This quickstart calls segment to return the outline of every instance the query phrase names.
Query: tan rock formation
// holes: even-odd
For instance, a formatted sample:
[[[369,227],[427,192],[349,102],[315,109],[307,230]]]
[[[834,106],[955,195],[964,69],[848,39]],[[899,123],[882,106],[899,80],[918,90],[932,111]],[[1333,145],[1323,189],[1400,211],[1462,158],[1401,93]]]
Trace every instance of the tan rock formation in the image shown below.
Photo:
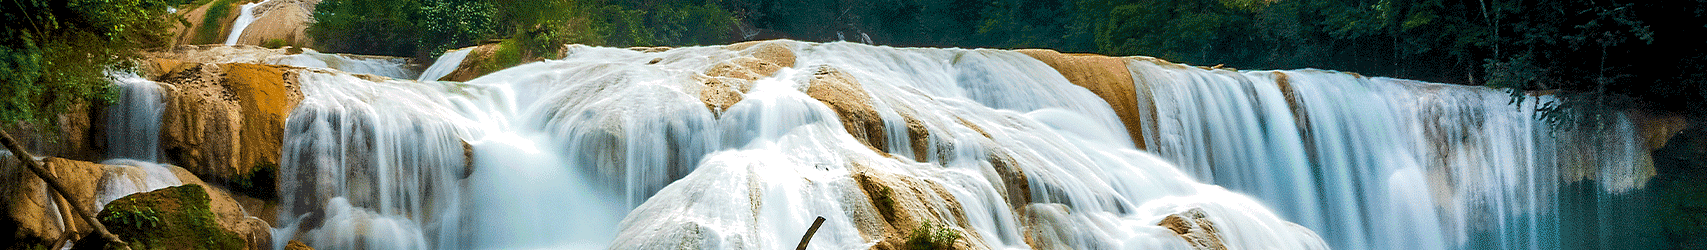
[[[1106,101],[1114,110],[1125,126],[1132,140],[1139,149],[1146,148],[1141,126],[1144,119],[1140,115],[1140,106],[1131,72],[1125,64],[1128,59],[1089,54],[1063,54],[1052,50],[1032,49],[1015,50],[1043,62],[1055,69],[1071,82],[1089,90]]]
[[[813,98],[819,100],[836,111],[845,129],[854,137],[877,152],[887,152],[888,146],[888,141],[883,120],[875,108],[871,104],[870,97],[859,83],[850,75],[834,68],[826,66],[815,70],[806,93]]]
[[[1170,229],[1187,242],[1193,249],[1204,250],[1223,250],[1227,249],[1224,245],[1218,231],[1212,222],[1206,218],[1205,212],[1199,208],[1193,208],[1186,211],[1169,215],[1162,220],[1158,225]]]
[[[209,209],[217,220],[219,227],[233,232],[246,243],[248,249],[271,249],[271,237],[270,224],[265,220],[253,215],[273,216],[276,212],[276,208],[271,206],[243,206],[237,198],[246,198],[233,193],[217,185],[204,182],[192,173],[182,168],[176,167],[171,167],[172,173],[182,182],[186,185],[194,184],[200,186],[210,200]],[[258,211],[251,212],[251,208]]]
[[[199,64],[176,72],[165,74],[160,81],[170,86],[167,90],[166,107],[162,115],[162,144],[166,157],[202,177],[221,184],[243,183],[259,174],[256,170],[276,171],[286,116],[303,97],[295,82],[296,73],[287,67],[250,64]],[[270,187],[238,187],[270,189]]]
[[[724,49],[737,52],[739,56],[716,63],[707,68],[703,73],[707,78],[700,80],[704,86],[700,93],[700,98],[714,114],[720,114],[729,107],[742,100],[745,93],[751,90],[754,81],[772,76],[783,68],[794,67],[796,59],[786,42],[776,41],[753,41],[726,46]],[[650,48],[645,52],[662,52],[654,48]]]
[[[292,46],[307,47],[312,45],[312,41],[305,33],[306,29],[313,21],[313,9],[321,0],[270,0],[253,8],[253,12],[256,17],[255,21],[246,28],[238,39],[237,44],[254,45],[264,45],[270,40],[277,39],[281,40]]]

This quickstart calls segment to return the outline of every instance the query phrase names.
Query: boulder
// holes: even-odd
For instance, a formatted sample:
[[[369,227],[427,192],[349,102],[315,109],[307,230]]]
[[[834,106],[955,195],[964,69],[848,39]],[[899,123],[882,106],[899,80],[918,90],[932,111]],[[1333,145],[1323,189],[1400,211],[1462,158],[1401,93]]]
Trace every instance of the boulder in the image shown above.
[[[107,204],[97,217],[110,231],[128,243],[132,249],[258,249],[271,246],[267,244],[258,247],[246,244],[236,231],[222,225],[210,207],[211,199],[201,185],[189,184],[126,196]],[[89,241],[81,241],[77,248],[88,248]]]
[[[1223,250],[1227,249],[1224,245],[1218,231],[1202,209],[1198,208],[1193,208],[1185,211],[1169,215],[1160,221],[1158,225],[1167,228],[1171,230],[1187,242],[1190,247],[1199,250]]]

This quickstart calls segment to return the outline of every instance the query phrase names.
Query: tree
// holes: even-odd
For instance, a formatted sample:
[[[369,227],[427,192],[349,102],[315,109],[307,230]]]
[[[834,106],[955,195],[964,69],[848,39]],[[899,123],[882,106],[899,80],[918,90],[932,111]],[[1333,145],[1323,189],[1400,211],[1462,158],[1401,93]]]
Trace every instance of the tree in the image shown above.
[[[56,119],[50,119],[75,105],[99,101],[111,102],[115,97],[110,85],[110,72],[134,69],[139,49],[164,46],[168,44],[170,26],[177,18],[167,11],[167,7],[187,3],[182,0],[12,0],[0,5],[0,20],[6,28],[0,31],[0,125],[14,125],[18,122],[29,122],[50,127],[56,126]]]

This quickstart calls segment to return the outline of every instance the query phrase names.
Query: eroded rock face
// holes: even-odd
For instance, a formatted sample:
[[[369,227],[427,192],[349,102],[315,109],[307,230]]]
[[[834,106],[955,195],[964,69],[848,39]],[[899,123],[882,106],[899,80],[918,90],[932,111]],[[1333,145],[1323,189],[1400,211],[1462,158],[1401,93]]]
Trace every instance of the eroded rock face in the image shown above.
[[[1072,83],[1087,89],[1106,101],[1115,111],[1136,145],[1140,149],[1146,148],[1141,126],[1144,119],[1141,115],[1137,91],[1130,71],[1126,65],[1127,59],[1090,54],[1063,54],[1052,50],[1032,49],[1015,50],[1032,57],[1054,68]]]
[[[275,179],[285,120],[289,112],[303,97],[295,82],[296,73],[287,67],[251,64],[203,64],[186,67],[179,71],[165,74],[160,81],[168,85],[165,111],[162,115],[162,146],[167,160],[183,167],[212,182],[231,185],[236,189],[257,191],[256,195],[267,196],[272,188],[272,183],[254,182]]]

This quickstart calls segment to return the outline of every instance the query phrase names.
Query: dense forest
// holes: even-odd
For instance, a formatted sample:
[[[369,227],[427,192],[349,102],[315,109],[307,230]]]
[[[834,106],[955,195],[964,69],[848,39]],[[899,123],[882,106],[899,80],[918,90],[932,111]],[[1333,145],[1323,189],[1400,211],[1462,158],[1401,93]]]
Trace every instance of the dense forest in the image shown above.
[[[1146,55],[1183,63],[1251,69],[1321,68],[1408,79],[1510,88],[1514,96],[1533,90],[1556,90],[1563,100],[1546,106],[1550,111],[1641,108],[1707,117],[1701,61],[1707,38],[1690,34],[1707,32],[1707,0],[1643,1],[1543,0],[1517,1],[1479,0],[1339,0],[1311,1],[1215,0],[982,0],[719,0],[691,1],[603,0],[500,1],[490,0],[357,0],[323,2],[317,10],[313,35],[324,38],[323,49],[340,52],[428,57],[443,51],[495,39],[507,39],[543,55],[559,44],[578,43],[611,46],[679,46],[717,44],[746,40],[782,38],[809,41],[853,41],[895,46],[1033,48],[1111,55]],[[1597,124],[1598,117],[1582,112],[1546,112],[1556,124],[1568,126]]]

